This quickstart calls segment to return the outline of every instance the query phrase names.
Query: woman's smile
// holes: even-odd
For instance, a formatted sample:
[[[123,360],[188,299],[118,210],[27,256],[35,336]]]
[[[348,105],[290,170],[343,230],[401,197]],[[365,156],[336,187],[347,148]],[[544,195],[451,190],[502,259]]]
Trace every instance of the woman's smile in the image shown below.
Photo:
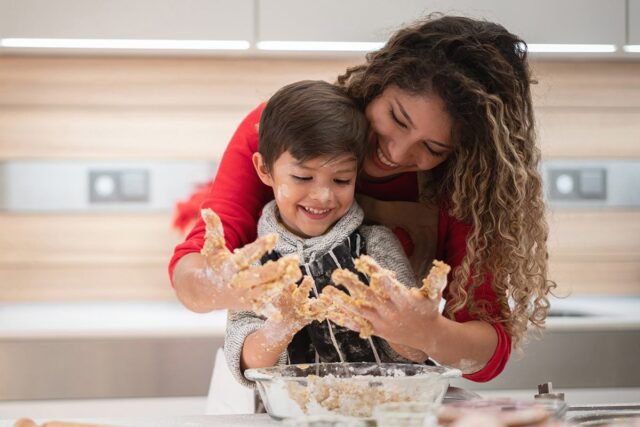
[[[369,151],[364,163],[364,171],[367,176],[381,178],[404,172],[432,169],[444,161],[452,150],[452,144],[450,140],[452,119],[446,110],[443,101],[436,96],[422,95],[417,96],[402,90],[395,86],[390,86],[369,104],[365,112],[370,123]]]

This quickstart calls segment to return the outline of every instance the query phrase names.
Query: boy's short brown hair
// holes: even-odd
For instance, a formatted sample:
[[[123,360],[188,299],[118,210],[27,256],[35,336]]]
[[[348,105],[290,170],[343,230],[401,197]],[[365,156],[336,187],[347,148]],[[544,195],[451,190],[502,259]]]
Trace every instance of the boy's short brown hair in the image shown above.
[[[269,171],[280,155],[287,151],[297,160],[305,161],[325,155],[334,156],[345,154],[354,154],[359,168],[365,156],[368,130],[368,122],[361,108],[339,87],[324,81],[305,80],[290,84],[277,91],[268,101],[262,113],[259,128],[259,152],[262,156],[265,165]]]

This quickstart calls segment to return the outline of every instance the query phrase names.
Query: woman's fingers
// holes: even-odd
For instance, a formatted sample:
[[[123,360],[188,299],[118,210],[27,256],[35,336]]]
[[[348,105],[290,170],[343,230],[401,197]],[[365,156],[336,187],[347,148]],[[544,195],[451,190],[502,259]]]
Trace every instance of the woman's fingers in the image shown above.
[[[358,310],[362,308],[371,308],[374,306],[371,302],[361,299],[352,297],[333,286],[330,285],[325,287],[322,291],[321,297],[325,295],[326,300],[330,302],[332,306],[342,307],[355,314],[359,314]]]
[[[380,299],[370,287],[361,282],[356,274],[346,269],[338,269],[333,272],[332,277],[333,282],[346,288],[353,299],[363,302],[370,305],[374,305],[380,301]]]
[[[257,261],[265,254],[273,250],[277,241],[277,234],[269,234],[258,238],[258,239],[253,242],[248,244],[241,248],[236,250],[232,255],[233,261],[239,270],[247,268],[253,263]]]
[[[450,270],[450,266],[443,262],[442,261],[434,260],[433,265],[427,277],[422,282],[422,286],[420,289],[421,293],[431,300],[436,300],[442,293],[447,284],[447,276]]]
[[[378,264],[374,259],[367,255],[363,255],[353,261],[357,270],[371,277],[375,274],[386,274],[391,275],[394,279],[396,276],[395,272],[385,269]]]
[[[370,322],[361,316],[356,316],[338,307],[335,307],[328,312],[326,318],[339,325],[359,333],[361,338],[369,338],[373,333],[373,328]]]
[[[401,307],[406,303],[408,294],[408,288],[403,285],[390,275],[385,273],[383,273],[374,275],[371,279],[371,287],[376,290],[376,293],[383,295],[397,307]]]

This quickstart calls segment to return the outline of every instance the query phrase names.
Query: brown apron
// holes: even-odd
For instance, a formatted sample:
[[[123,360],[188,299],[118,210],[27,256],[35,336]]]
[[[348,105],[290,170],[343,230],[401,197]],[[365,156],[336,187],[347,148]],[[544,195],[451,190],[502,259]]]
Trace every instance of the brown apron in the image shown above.
[[[364,211],[366,223],[381,224],[392,229],[396,227],[403,228],[410,236],[414,245],[414,249],[409,259],[413,270],[417,278],[421,279],[425,277],[435,257],[436,253],[438,234],[438,225],[439,207],[427,201],[426,190],[431,177],[425,173],[418,173],[419,195],[419,202],[394,201],[382,201],[363,195],[357,195],[357,200]]]

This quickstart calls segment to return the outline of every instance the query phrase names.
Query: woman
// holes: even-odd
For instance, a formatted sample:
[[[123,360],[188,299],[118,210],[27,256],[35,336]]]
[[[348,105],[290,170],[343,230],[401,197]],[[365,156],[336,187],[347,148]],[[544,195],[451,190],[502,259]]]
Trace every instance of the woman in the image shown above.
[[[535,142],[529,71],[524,42],[497,24],[464,18],[447,16],[422,22],[398,31],[381,50],[368,54],[366,63],[348,70],[337,81],[362,106],[370,123],[369,151],[359,181],[360,203],[369,219],[393,227],[410,257],[415,273],[422,278],[432,259],[440,259],[451,265],[450,283],[443,296],[447,303],[442,315],[436,310],[405,309],[424,302],[390,301],[375,312],[358,312],[373,324],[375,335],[421,350],[440,363],[461,368],[469,380],[488,381],[500,373],[508,360],[511,347],[522,343],[528,326],[543,327],[548,309],[547,295],[554,285],[547,280],[547,236],[541,179],[537,170],[540,154]],[[247,116],[232,138],[203,206],[212,208],[222,219],[227,248],[236,249],[254,240],[259,211],[274,196],[268,187],[262,185],[252,169],[251,156],[258,146],[256,125],[262,110],[262,105]],[[200,252],[204,237],[204,225],[200,220],[184,242],[177,247],[169,268],[179,300],[195,312],[220,308],[243,309],[259,285],[245,293],[219,285],[239,268],[239,263],[228,262],[215,271],[207,270]],[[259,250],[261,241],[244,247],[236,256],[236,260]],[[257,270],[256,283],[274,278],[278,271]]]

